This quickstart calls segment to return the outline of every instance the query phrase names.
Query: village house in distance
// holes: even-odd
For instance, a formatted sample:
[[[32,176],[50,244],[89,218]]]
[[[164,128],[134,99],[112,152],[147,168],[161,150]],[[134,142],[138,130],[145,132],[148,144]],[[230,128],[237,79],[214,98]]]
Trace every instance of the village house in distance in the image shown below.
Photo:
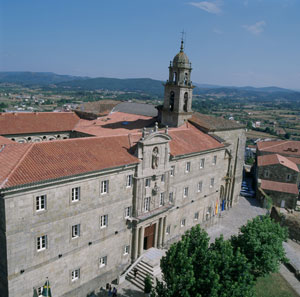
[[[129,103],[118,106],[108,115],[92,120],[82,119],[74,113],[1,113],[0,121],[0,297],[32,297],[35,290],[41,296],[41,287],[48,278],[53,296],[82,297],[119,277],[146,250],[152,247],[162,248],[179,239],[186,230],[197,224],[205,228],[218,220],[219,214],[237,203],[241,186],[245,143],[244,128],[236,122],[192,112],[192,99],[191,64],[184,51],[184,45],[182,41],[180,51],[169,65],[169,78],[165,84],[164,105],[158,107],[154,114],[146,112],[141,105]]]

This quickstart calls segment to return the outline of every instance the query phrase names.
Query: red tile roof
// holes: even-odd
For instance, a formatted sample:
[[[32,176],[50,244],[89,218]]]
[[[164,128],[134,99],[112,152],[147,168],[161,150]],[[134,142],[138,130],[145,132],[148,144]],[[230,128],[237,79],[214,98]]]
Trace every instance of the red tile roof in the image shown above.
[[[294,194],[299,194],[299,192],[298,188],[296,184],[286,183],[272,181],[266,180],[261,180],[261,187],[263,190],[267,190],[279,192]]]
[[[189,120],[191,123],[202,128],[205,131],[221,131],[225,130],[240,129],[245,127],[233,120],[229,120],[222,117],[218,117],[210,115],[198,113],[199,112],[195,112]]]
[[[0,148],[0,187],[5,188],[76,175],[124,165],[138,163],[139,161],[136,157],[132,155],[136,143],[141,137],[141,129],[146,126],[153,125],[155,118],[119,112],[115,112],[105,117],[90,121],[86,120],[79,120],[74,130],[93,135],[97,137],[90,137],[48,142],[19,144],[15,143],[2,146],[2,151]],[[224,145],[211,136],[202,132],[190,123],[177,128],[169,128],[169,134],[172,139],[170,142],[170,152],[172,156],[177,156],[215,149],[224,148]],[[74,113],[64,113],[73,117]],[[29,125],[24,123],[25,127]]]
[[[188,128],[184,125],[179,128],[171,129],[169,130],[169,134],[172,138],[170,143],[170,147],[171,155],[175,156],[187,154],[204,151],[214,149],[221,148],[225,146],[209,135],[202,132],[195,127],[189,123]]]
[[[279,164],[289,168],[295,171],[299,172],[298,166],[293,162],[287,158],[278,154],[269,154],[271,155],[266,155],[258,156],[257,160],[258,162],[258,166],[266,166],[270,165]]]
[[[135,133],[141,131],[141,129],[150,125],[154,123],[156,119],[152,117],[130,114],[119,112],[115,112],[106,116],[97,118],[98,119],[90,121],[84,120],[80,120],[75,128],[76,131],[84,133],[91,135],[100,136],[125,135]]]
[[[73,130],[75,125],[79,122],[79,117],[75,113],[71,112],[30,112],[26,113],[0,113],[0,135],[24,134],[31,133],[54,132],[65,131],[69,131]]]
[[[11,144],[15,142],[13,141],[8,138],[1,136],[0,137],[0,146],[4,144]]]
[[[115,137],[106,137],[100,138],[96,137],[88,138],[71,139],[53,142],[47,142],[6,145],[0,153],[0,188],[6,188],[48,180],[102,170],[103,169],[116,167],[128,164],[139,163],[139,159],[127,152],[130,147],[128,136],[117,136]]]
[[[299,156],[300,158],[300,141],[262,141],[264,142],[259,142],[257,143],[257,147],[259,151],[271,152],[276,153],[290,155]]]

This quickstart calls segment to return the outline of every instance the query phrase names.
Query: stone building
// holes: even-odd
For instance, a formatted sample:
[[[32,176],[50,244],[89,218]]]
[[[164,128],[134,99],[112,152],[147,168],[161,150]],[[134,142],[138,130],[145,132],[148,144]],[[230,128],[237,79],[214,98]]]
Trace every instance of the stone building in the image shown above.
[[[284,207],[292,209],[296,207],[299,196],[300,180],[300,141],[267,141],[257,143],[257,150],[256,173],[258,191],[258,197],[263,200],[265,195],[267,195],[271,197],[273,204],[279,207]]]
[[[216,222],[220,213],[237,203],[241,183],[245,137],[243,127],[234,122],[195,113],[191,109],[192,98],[191,65],[183,50],[183,42],[179,53],[170,64],[170,76],[165,85],[164,105],[158,107],[158,116],[141,115],[136,108],[134,113],[117,111],[93,120],[84,120],[71,113],[53,113],[0,115],[1,122],[6,128],[1,130],[0,145],[0,296],[31,297],[35,289],[40,294],[40,288],[48,277],[53,296],[83,296],[115,279],[149,247],[162,248],[179,239],[184,232],[196,224],[206,227]],[[21,126],[10,118],[18,119],[24,117]],[[48,135],[55,135],[52,141],[42,138]],[[31,141],[33,137],[43,140],[38,142]],[[57,137],[63,133],[68,137]]]

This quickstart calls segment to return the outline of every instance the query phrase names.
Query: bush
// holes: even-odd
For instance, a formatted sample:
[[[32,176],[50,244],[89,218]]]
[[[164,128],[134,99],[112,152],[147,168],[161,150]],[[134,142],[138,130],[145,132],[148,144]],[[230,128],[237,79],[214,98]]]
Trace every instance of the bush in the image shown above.
[[[152,281],[149,275],[147,275],[144,280],[144,293],[148,294],[149,293],[151,292],[152,288]]]

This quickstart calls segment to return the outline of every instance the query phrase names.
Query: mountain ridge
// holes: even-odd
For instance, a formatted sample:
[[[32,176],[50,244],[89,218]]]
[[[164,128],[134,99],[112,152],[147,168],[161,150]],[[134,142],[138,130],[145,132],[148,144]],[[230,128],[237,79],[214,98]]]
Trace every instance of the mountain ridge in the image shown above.
[[[118,78],[98,77],[96,78],[58,74],[51,72],[42,72],[20,71],[12,71],[10,72],[0,72],[0,83],[14,83],[26,86],[33,86],[37,85],[46,86],[56,85],[57,87],[68,88],[76,88],[85,90],[108,89],[106,90],[148,93],[158,96],[163,96],[163,85],[164,81],[157,80],[149,78]],[[226,93],[231,91],[234,92],[242,91],[240,92],[269,93],[269,94],[276,93],[288,93],[286,94],[298,93],[299,91],[282,88],[274,86],[262,87],[258,87],[246,86],[242,87],[230,86],[221,86],[219,85],[194,83],[195,87],[194,92],[196,94],[211,93],[214,89],[218,92],[225,91]]]

